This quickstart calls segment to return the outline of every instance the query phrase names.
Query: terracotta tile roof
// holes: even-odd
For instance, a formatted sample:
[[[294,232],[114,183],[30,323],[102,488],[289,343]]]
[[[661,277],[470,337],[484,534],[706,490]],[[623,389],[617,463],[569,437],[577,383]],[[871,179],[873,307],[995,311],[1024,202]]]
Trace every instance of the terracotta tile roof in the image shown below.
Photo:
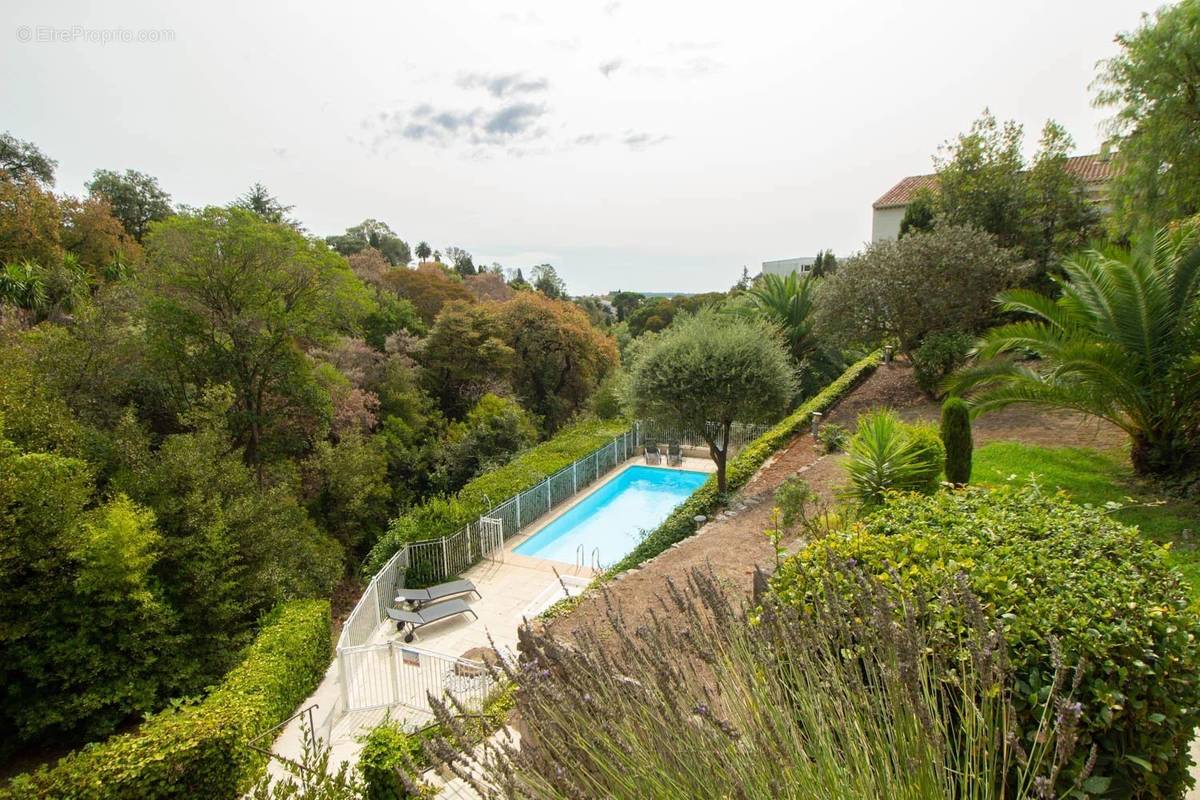
[[[933,189],[937,186],[937,175],[925,175],[911,176],[904,178],[878,199],[872,206],[876,209],[881,209],[906,206],[918,189],[926,188]]]
[[[873,208],[880,209],[903,207],[907,205],[918,189],[926,188],[935,189],[937,185],[937,176],[932,174],[905,177],[873,203]],[[1108,182],[1114,171],[1113,161],[1098,154],[1068,157],[1065,166],[1066,170],[1079,176],[1085,183],[1094,184]]]
[[[1108,181],[1115,172],[1115,165],[1113,160],[1100,154],[1091,154],[1079,156],[1069,157],[1066,161],[1066,170],[1077,175],[1087,183],[1099,183]]]

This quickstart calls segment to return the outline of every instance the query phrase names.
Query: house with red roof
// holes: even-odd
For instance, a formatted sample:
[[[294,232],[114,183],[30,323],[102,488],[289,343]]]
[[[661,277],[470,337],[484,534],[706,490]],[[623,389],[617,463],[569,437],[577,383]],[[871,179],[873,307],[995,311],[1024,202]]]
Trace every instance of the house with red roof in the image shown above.
[[[872,241],[898,238],[901,222],[909,203],[920,189],[937,190],[937,177],[934,173],[905,177],[873,203]],[[1067,171],[1080,177],[1084,184],[1084,190],[1089,200],[1098,204],[1103,203],[1104,189],[1113,173],[1113,164],[1108,154],[1090,154],[1070,157],[1066,161]]]

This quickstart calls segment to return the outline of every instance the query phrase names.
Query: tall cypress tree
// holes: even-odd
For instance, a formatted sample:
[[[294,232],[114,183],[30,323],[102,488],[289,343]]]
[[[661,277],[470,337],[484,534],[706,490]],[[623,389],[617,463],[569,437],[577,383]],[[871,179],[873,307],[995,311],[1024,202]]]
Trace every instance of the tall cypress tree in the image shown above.
[[[969,407],[965,401],[957,397],[949,397],[944,403],[942,409],[940,434],[945,448],[945,472],[947,480],[956,485],[964,485],[969,482],[972,466],[973,442]]]

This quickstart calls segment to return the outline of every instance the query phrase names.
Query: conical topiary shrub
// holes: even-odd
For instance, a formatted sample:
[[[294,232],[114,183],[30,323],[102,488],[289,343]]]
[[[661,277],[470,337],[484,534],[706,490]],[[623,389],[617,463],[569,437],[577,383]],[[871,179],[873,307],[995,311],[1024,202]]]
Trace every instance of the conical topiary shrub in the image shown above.
[[[947,481],[956,485],[964,485],[969,483],[972,465],[973,442],[969,407],[965,401],[957,397],[950,397],[943,403],[941,419],[941,438],[945,448],[945,473]]]

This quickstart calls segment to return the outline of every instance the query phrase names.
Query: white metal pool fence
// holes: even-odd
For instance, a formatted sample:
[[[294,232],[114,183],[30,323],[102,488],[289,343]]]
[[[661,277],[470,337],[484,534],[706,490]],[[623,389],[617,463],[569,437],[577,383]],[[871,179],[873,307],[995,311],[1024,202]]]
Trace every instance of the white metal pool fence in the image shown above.
[[[395,589],[404,587],[407,576],[416,575],[425,583],[437,583],[457,575],[501,549],[505,540],[512,537],[634,455],[645,441],[678,442],[687,447],[708,446],[701,435],[638,422],[629,430],[532,487],[501,502],[459,530],[445,537],[406,543],[375,574],[343,626],[337,649],[343,708],[346,712],[397,704],[428,712],[424,693],[413,694],[416,686],[440,695],[449,690],[463,705],[482,700],[480,681],[462,681],[457,673],[472,671],[470,662],[390,642],[372,644],[372,640],[394,603]],[[734,424],[727,444],[731,454],[761,434],[768,426]],[[409,653],[407,660],[398,653]]]
[[[434,583],[462,573],[489,555],[507,539],[516,534],[635,454],[638,443],[636,425],[605,445],[549,476],[534,486],[499,503],[462,528],[444,537],[407,543],[372,577],[366,590],[344,625],[337,649],[368,644],[394,602],[394,589],[404,587],[403,581],[408,573],[418,573],[424,581]],[[501,536],[494,535],[497,520],[501,531]]]
[[[469,712],[480,712],[494,683],[489,672],[482,663],[438,653],[398,642],[343,648],[338,653],[342,706],[348,711],[359,711],[377,708],[403,706],[420,722],[427,721],[433,714],[430,697],[445,701],[450,695],[462,709]]]

